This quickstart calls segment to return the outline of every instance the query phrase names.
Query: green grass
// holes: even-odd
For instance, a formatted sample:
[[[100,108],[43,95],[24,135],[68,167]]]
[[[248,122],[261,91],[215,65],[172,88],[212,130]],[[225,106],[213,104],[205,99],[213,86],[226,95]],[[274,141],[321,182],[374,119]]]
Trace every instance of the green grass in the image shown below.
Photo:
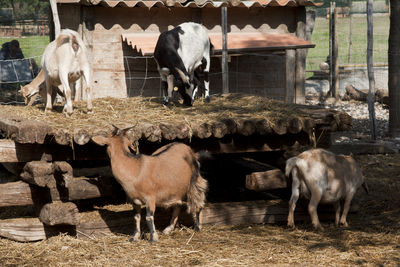
[[[366,64],[367,37],[367,17],[353,17],[353,30],[352,53],[352,60],[348,62],[349,47],[350,18],[338,18],[337,24],[338,30],[338,37],[339,61],[339,65],[346,64]],[[324,18],[316,18],[314,30],[312,36],[312,43],[316,44],[316,47],[309,50],[307,58],[307,70],[318,70],[320,62],[324,61],[328,55],[329,51],[329,20]],[[373,60],[374,63],[388,63],[387,55],[388,47],[389,27],[390,21],[389,16],[377,16],[373,18],[374,25],[373,26],[374,33]]]
[[[18,40],[20,44],[20,48],[21,48],[25,58],[27,58],[34,57],[34,58],[38,65],[40,65],[41,57],[43,53],[45,48],[49,42],[49,37],[47,36],[28,36],[30,37],[10,38],[0,38],[0,44],[10,41],[14,39]]]

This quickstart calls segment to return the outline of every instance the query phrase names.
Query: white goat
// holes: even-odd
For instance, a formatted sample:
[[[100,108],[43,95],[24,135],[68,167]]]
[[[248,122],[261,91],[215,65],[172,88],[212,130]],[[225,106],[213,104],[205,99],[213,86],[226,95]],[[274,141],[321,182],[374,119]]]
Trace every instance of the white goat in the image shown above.
[[[45,111],[50,111],[52,108],[52,87],[62,85],[64,93],[66,99],[66,103],[63,110],[67,116],[72,116],[72,104],[70,83],[74,82],[83,76],[84,77],[87,94],[87,105],[88,113],[92,113],[92,108],[90,82],[90,67],[86,47],[78,33],[72,30],[65,29],[60,32],[59,36],[46,47],[42,60],[42,67],[44,71],[47,92],[46,105]]]
[[[30,106],[33,104],[36,99],[37,95],[39,94],[43,101],[46,101],[47,95],[46,89],[44,81],[45,81],[44,73],[43,69],[41,69],[38,75],[28,84],[24,86],[21,86],[19,91],[20,95],[24,98],[25,105]],[[55,91],[52,92],[52,102],[53,104],[57,93],[62,96],[64,96],[63,92],[58,88],[60,87],[54,87]]]
[[[311,149],[287,160],[285,172],[286,176],[292,175],[292,194],[289,203],[288,226],[294,228],[294,211],[300,194],[310,199],[308,209],[314,228],[322,230],[323,228],[319,221],[317,213],[317,207],[319,203],[333,203],[335,208],[336,213],[335,222],[336,226],[342,225],[346,227],[349,226],[346,219],[352,199],[358,188],[362,185],[368,194],[368,188],[363,178],[361,171],[356,162],[351,156],[337,155],[323,149]],[[344,199],[344,205],[343,212],[340,218],[341,206],[340,201]]]

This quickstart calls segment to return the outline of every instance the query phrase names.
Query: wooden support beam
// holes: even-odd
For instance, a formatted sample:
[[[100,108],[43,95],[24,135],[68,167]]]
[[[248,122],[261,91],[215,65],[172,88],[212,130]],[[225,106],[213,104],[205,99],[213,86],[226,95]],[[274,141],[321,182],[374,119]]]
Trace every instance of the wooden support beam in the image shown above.
[[[49,201],[53,200],[54,201],[58,200],[69,201],[111,196],[113,192],[113,187],[115,183],[109,180],[94,178],[74,178],[69,185],[68,189],[63,192],[55,191],[50,193],[48,189],[32,185],[22,181],[0,184],[0,207],[33,205],[34,204],[42,199]]]
[[[39,161],[31,161],[33,162],[29,162],[24,166],[23,171],[20,176],[22,180],[30,184],[36,185],[40,187],[55,187],[55,180],[53,175],[54,169],[53,170],[53,165],[51,162]]]
[[[229,72],[228,61],[228,42],[227,44],[228,38],[227,36],[228,32],[228,25],[227,12],[227,8],[228,7],[225,6],[221,7],[221,15],[222,37],[222,59],[221,63],[222,75],[222,92],[226,94],[227,93],[229,93],[229,75],[228,70]]]
[[[0,130],[6,133],[9,138],[19,143],[34,144],[34,143],[43,144],[47,135],[52,131],[52,128],[48,125],[46,123],[33,120],[29,120],[15,115],[3,112],[0,112]]]
[[[101,212],[90,212],[90,219],[84,219],[85,215],[81,216],[81,222],[72,230],[63,226],[55,226],[51,227],[43,225],[38,218],[28,218],[0,220],[0,236],[19,241],[39,241],[63,232],[71,233],[82,238],[101,236],[105,234],[114,234],[118,233],[131,234],[134,228],[133,211],[131,210],[113,212],[102,209]],[[288,205],[287,201],[281,200],[260,200],[256,201],[237,202],[221,203],[208,203],[201,213],[201,221],[204,226],[212,225],[262,224],[260,223],[275,224],[283,224],[287,223]],[[157,228],[161,225],[167,225],[171,214],[169,210],[158,209],[155,215],[155,221]],[[334,221],[334,212],[330,208],[327,212],[322,205],[319,208],[319,219],[322,221]],[[295,221],[309,221],[309,217],[308,212],[298,205],[295,211]],[[192,226],[193,222],[191,217],[182,212],[179,220],[183,225]]]
[[[58,161],[81,160],[108,160],[108,157],[104,147],[89,143],[84,146],[76,146],[73,148],[70,146],[51,144],[45,144],[41,145],[37,144],[21,144],[8,139],[0,139],[0,162],[25,162],[45,160],[50,161]]]
[[[246,188],[252,190],[259,192],[259,191],[263,191],[275,189],[280,189],[287,188],[287,181],[285,176],[283,172],[279,169],[272,169],[274,170],[270,170],[262,172],[254,172],[246,176]]]
[[[57,162],[33,161],[29,162],[24,166],[23,171],[20,175],[21,179],[26,182],[41,187],[55,188],[57,184],[64,187],[68,187],[72,180],[73,171],[71,166],[66,162],[59,161]]]
[[[62,202],[58,201],[51,203],[45,204],[40,211],[39,218],[43,224],[52,226],[61,224],[68,225],[77,225],[79,222],[79,211],[75,203],[69,202]]]
[[[294,103],[295,101],[295,90],[296,80],[295,82],[296,76],[296,70],[295,66],[296,66],[295,62],[296,58],[296,53],[294,49],[286,49],[286,58],[285,79],[285,102],[288,103]]]

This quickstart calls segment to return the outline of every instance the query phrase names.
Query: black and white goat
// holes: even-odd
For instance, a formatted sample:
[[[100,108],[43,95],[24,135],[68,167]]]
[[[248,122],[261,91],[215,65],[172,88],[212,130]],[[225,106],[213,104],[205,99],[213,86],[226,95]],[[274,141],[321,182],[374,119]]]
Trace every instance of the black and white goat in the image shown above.
[[[168,104],[175,85],[182,97],[185,105],[192,105],[198,89],[200,81],[196,80],[194,76],[196,71],[200,70],[204,75],[204,88],[205,102],[209,102],[209,81],[208,76],[210,64],[210,51],[212,47],[209,37],[205,29],[199,24],[191,22],[187,22],[179,25],[173,29],[162,33],[160,35],[155,48],[154,55],[162,81],[163,90],[165,95],[164,104]]]

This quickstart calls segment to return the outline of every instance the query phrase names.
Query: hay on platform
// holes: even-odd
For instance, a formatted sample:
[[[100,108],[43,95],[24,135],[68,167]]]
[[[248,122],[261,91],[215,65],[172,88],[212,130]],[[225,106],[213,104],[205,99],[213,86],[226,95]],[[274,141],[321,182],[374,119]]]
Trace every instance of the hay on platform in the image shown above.
[[[280,101],[272,100],[267,98],[256,96],[236,94],[229,94],[225,95],[213,96],[210,103],[205,103],[201,100],[196,100],[193,107],[186,107],[178,103],[174,103],[166,107],[161,104],[162,98],[148,97],[114,98],[109,97],[105,98],[98,98],[93,101],[93,114],[87,114],[86,101],[75,102],[73,114],[71,118],[67,118],[62,112],[63,105],[59,104],[55,104],[53,112],[44,113],[44,104],[39,104],[31,107],[19,106],[2,106],[2,109],[7,113],[20,116],[24,118],[44,122],[55,129],[59,128],[63,128],[71,131],[76,128],[92,129],[105,128],[113,124],[120,127],[124,127],[130,125],[134,125],[139,122],[147,122],[155,124],[164,123],[188,123],[186,124],[209,122],[224,118],[240,119],[253,118],[263,118],[272,123],[280,119],[295,116],[300,116],[301,112],[297,110],[296,105],[286,104]]]

